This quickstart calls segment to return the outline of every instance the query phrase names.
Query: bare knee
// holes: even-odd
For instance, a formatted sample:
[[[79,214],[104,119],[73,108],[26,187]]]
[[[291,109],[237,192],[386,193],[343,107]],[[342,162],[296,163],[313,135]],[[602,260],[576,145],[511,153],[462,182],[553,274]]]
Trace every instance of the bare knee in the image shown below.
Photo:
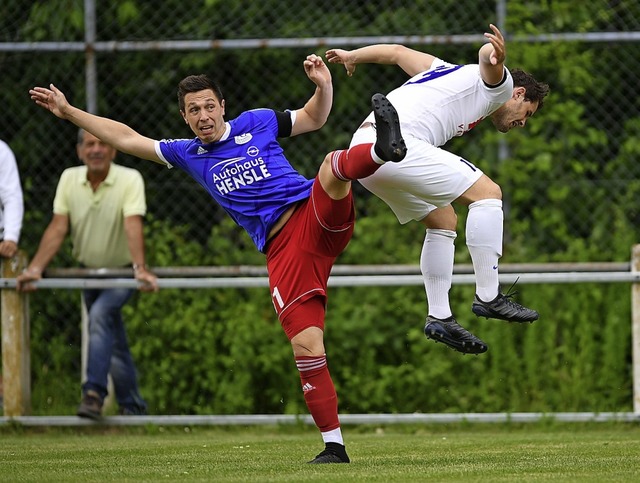
[[[317,357],[325,354],[325,349],[323,341],[323,331],[318,327],[308,327],[293,337],[290,341],[293,351],[295,357],[306,356]]]
[[[502,200],[502,192],[500,186],[492,180],[487,175],[482,175],[482,177],[460,196],[457,201],[459,201],[467,205],[476,201],[484,199],[497,199]]]
[[[492,180],[487,177],[487,185],[483,189],[485,193],[484,199],[502,199],[502,194],[501,187],[496,183]]]
[[[420,221],[427,229],[438,229],[456,231],[457,225],[457,215],[451,205],[444,207],[438,208],[432,211],[424,218]]]

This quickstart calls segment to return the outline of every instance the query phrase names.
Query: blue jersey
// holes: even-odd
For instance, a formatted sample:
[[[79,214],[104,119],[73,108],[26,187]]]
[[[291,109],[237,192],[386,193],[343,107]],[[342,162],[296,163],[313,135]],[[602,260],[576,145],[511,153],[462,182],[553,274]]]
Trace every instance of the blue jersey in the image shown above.
[[[227,122],[227,130],[220,140],[209,144],[204,144],[198,139],[166,139],[156,142],[156,151],[159,157],[169,165],[180,167],[205,188],[238,225],[245,229],[259,250],[263,253],[269,232],[278,219],[292,204],[309,197],[313,181],[307,179],[295,171],[284,155],[283,149],[277,141],[279,126],[277,113],[270,109],[257,109],[242,113],[238,118]],[[291,132],[285,128],[286,136]]]

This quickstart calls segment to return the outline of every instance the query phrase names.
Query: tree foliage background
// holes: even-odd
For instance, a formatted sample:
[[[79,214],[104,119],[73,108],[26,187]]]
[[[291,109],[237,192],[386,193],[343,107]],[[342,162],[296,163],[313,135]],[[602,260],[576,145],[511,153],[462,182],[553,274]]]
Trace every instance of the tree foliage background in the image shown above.
[[[551,85],[551,95],[525,128],[502,136],[487,123],[446,147],[473,161],[502,186],[505,200],[505,242],[503,262],[626,261],[639,238],[639,102],[640,42],[627,34],[640,32],[640,5],[634,1],[511,0],[507,2],[443,1],[349,1],[344,2],[263,0],[259,3],[235,0],[166,1],[117,0],[96,3],[96,42],[113,42],[112,48],[97,51],[98,113],[125,122],[143,134],[156,139],[192,136],[178,115],[175,87],[188,74],[207,73],[222,83],[229,119],[252,107],[299,108],[314,91],[301,66],[306,55],[335,47],[350,48],[368,43],[371,36],[402,36],[408,45],[456,63],[473,63],[489,23],[496,23],[498,6],[506,6],[507,66],[523,68]],[[473,288],[453,286],[452,303],[458,319],[490,344],[488,354],[467,358],[425,340],[421,330],[427,307],[421,287],[332,289],[327,321],[328,356],[344,412],[628,410],[631,402],[630,356],[630,289],[627,284],[523,285],[518,298],[541,312],[541,319],[532,326],[515,326],[469,317]],[[275,317],[267,289],[171,290],[137,296],[126,310],[128,329],[144,393],[154,413],[220,413],[305,412],[290,349]],[[0,3],[0,137],[10,144],[18,160],[25,194],[26,212],[21,247],[32,255],[50,218],[57,179],[64,169],[75,164],[75,128],[30,103],[28,88],[53,82],[79,107],[85,107],[85,2],[78,0],[10,0]],[[247,236],[226,219],[201,188],[181,173],[119,154],[118,162],[139,169],[145,176],[149,209],[146,227],[148,262],[154,266],[264,264]],[[43,290],[31,297],[34,413],[72,412],[79,392],[79,292]],[[369,111],[369,99],[374,92],[388,92],[407,78],[397,66],[361,65],[350,79],[340,66],[331,66],[335,89],[334,109],[327,125],[318,132],[282,141],[290,161],[310,178],[327,151],[348,145],[352,133]],[[424,233],[417,224],[399,226],[385,204],[355,185],[359,218],[354,239],[338,262],[354,264],[417,263]],[[243,40],[280,38],[282,46],[220,48],[171,50],[126,48],[135,41]],[[456,262],[470,262],[464,243],[465,210],[460,210]],[[68,245],[51,266],[74,266]],[[65,50],[29,47],[31,42],[66,43]],[[330,46],[316,39],[327,37],[347,42]],[[431,35],[452,41],[424,42],[421,37]],[[545,34],[573,34],[554,40]],[[451,36],[468,36],[466,41],[454,42]]]

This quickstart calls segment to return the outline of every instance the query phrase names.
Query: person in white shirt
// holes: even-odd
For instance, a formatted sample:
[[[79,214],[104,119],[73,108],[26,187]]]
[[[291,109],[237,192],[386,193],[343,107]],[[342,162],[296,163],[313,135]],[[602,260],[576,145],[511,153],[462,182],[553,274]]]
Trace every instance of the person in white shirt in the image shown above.
[[[503,36],[496,26],[490,24],[491,32],[484,34],[488,41],[478,50],[478,64],[458,65],[450,64],[432,55],[414,50],[401,45],[377,44],[353,50],[331,49],[326,52],[328,62],[344,64],[348,76],[353,75],[357,64],[372,63],[398,65],[412,78],[386,95],[398,112],[401,128],[408,150],[405,159],[398,163],[387,163],[369,177],[360,180],[361,184],[388,204],[402,225],[416,219],[427,228],[420,263],[427,295],[428,311],[424,332],[427,337],[463,353],[484,353],[488,345],[458,324],[451,311],[449,297],[453,272],[457,217],[451,204],[455,202],[469,207],[466,228],[466,242],[471,255],[476,279],[476,292],[471,309],[476,315],[516,322],[532,322],[538,319],[538,313],[513,301],[510,294],[501,294],[498,277],[498,261],[502,253],[503,223],[502,196],[500,187],[471,162],[441,148],[447,141],[466,132],[488,117],[499,131],[505,133],[516,127],[524,127],[531,116],[541,107],[550,87],[520,70],[509,71],[505,66],[506,48]],[[354,134],[351,146],[367,142],[375,138],[374,116],[369,115]]]
[[[23,197],[19,174],[15,157],[9,146],[4,142],[0,140],[0,256],[7,258],[11,258],[17,253],[24,212]]]

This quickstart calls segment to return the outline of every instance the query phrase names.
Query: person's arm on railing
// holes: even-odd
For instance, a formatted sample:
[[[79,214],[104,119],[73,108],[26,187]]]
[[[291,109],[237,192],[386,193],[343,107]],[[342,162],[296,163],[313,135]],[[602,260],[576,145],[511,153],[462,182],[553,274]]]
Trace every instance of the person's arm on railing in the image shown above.
[[[143,229],[142,216],[138,215],[124,217],[124,227],[130,252],[132,259],[135,279],[143,283],[138,288],[143,291],[158,291],[158,284],[156,275],[149,271],[146,265],[145,260],[144,240]]]
[[[61,246],[68,232],[69,226],[69,217],[66,215],[54,214],[52,219],[45,231],[40,242],[39,247],[36,253],[26,269],[16,279],[16,289],[19,291],[33,291],[37,288],[32,282],[40,280],[44,271],[52,259],[57,253]]]

